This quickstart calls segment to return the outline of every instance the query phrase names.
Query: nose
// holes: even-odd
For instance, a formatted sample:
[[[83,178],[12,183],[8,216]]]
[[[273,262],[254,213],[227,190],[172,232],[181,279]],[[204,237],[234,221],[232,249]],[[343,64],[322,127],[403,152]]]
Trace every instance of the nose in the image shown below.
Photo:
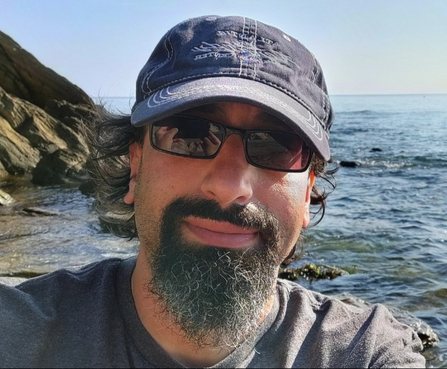
[[[207,173],[203,180],[201,187],[202,193],[208,198],[216,201],[223,207],[227,207],[233,203],[237,203],[241,205],[247,204],[253,196],[254,185],[256,181],[257,168],[250,165],[246,160],[244,152],[242,138],[236,134],[231,134],[224,142],[218,155],[207,163]]]

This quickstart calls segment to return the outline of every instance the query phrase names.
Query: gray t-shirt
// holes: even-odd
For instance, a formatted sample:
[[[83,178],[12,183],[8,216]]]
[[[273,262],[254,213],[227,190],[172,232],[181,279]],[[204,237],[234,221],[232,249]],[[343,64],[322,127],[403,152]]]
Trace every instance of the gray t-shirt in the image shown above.
[[[0,286],[0,367],[181,367],[181,365],[166,354],[147,332],[138,317],[131,291],[131,277],[135,264],[135,257],[125,260],[111,259],[95,263],[77,271],[60,270],[47,275],[29,280],[15,287]],[[215,367],[425,367],[425,359],[418,353],[423,347],[413,330],[397,322],[383,306],[377,305],[365,310],[349,306],[337,300],[307,290],[293,282],[278,280],[276,299],[271,312],[249,340],[243,343]]]

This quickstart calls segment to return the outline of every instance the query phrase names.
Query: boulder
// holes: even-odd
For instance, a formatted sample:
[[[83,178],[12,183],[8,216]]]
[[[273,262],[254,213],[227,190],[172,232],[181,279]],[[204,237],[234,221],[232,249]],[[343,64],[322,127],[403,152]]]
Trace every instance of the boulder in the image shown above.
[[[39,151],[32,146],[28,139],[17,133],[5,119],[0,115],[0,163],[7,173],[12,175],[23,174],[30,171],[37,163],[40,158]],[[1,105],[0,107],[0,113],[1,115]]]
[[[89,152],[85,137],[85,125],[95,117],[97,108],[91,99],[81,89],[42,64],[33,56],[21,47],[8,36],[0,31],[0,176],[33,173],[35,183],[52,185],[75,180],[80,177],[84,178],[84,168]]]
[[[15,202],[13,198],[7,193],[0,189],[0,206],[5,205],[9,205]]]
[[[53,106],[69,106],[75,115],[73,119],[78,119],[77,126],[73,124],[73,128],[52,116],[42,109],[26,101],[8,94],[0,86],[0,162],[9,174],[22,174],[31,172],[43,156],[53,153],[58,150],[66,150],[65,156],[72,156],[71,162],[85,162],[89,151],[81,127],[83,117],[87,117],[87,112],[94,113],[93,108],[81,107],[77,108],[66,102],[52,102],[53,112],[57,109]],[[59,113],[67,118],[66,113]]]
[[[58,185],[86,180],[87,174],[84,168],[87,159],[86,155],[79,153],[75,154],[72,152],[65,150],[59,149],[54,152],[44,155],[32,171],[32,183],[39,185]]]
[[[83,126],[96,117],[97,113],[97,108],[93,106],[85,104],[80,104],[76,105],[62,100],[49,100],[46,105],[44,109],[46,113],[59,120],[72,129],[77,133],[84,134],[83,130]]]
[[[340,161],[340,166],[343,167],[354,168],[359,166],[359,163],[358,163],[354,161]]]
[[[0,178],[8,175],[8,173],[1,162],[0,160]]]
[[[45,67],[31,54],[22,48],[12,39],[7,35],[0,31],[0,84],[5,91],[42,108],[46,106],[48,101],[53,100],[64,100],[72,104],[82,104],[93,105],[92,101],[88,95],[78,87],[49,68]]]

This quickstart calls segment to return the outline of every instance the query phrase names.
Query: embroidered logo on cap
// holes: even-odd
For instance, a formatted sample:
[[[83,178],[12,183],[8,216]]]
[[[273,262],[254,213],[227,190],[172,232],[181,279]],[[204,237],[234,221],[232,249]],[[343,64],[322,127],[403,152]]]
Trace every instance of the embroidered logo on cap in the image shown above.
[[[278,50],[273,50],[272,46],[277,42],[264,37],[257,37],[253,35],[249,35],[232,31],[217,31],[216,35],[225,37],[230,40],[219,43],[210,43],[202,41],[200,45],[190,49],[195,55],[193,60],[199,60],[207,58],[221,59],[222,58],[234,58],[245,63],[272,63],[284,65],[290,67],[291,64],[299,68],[298,64],[293,61],[291,57]]]

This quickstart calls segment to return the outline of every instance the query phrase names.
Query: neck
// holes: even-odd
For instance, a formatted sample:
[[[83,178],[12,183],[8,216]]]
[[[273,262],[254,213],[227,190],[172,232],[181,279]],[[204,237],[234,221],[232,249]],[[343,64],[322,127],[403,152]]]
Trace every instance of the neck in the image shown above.
[[[186,338],[184,333],[180,327],[172,321],[165,311],[158,298],[150,293],[147,288],[147,284],[151,279],[151,274],[145,254],[140,250],[137,260],[136,266],[132,276],[132,291],[134,300],[139,317],[142,323],[148,332],[164,351],[168,353],[173,359],[186,366],[195,366],[202,367],[215,365],[229,355],[235,349],[232,347],[199,347]],[[258,322],[259,325],[268,314],[273,304],[273,295],[263,310]]]

